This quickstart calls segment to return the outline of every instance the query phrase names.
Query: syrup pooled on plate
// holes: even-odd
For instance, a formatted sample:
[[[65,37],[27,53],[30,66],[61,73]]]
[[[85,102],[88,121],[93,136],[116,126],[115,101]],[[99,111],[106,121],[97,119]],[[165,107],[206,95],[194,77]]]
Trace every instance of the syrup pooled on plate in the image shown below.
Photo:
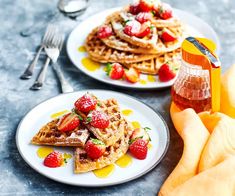
[[[133,121],[132,124],[135,129],[137,128],[141,128],[141,126],[139,122],[137,121]]]
[[[40,158],[44,158],[52,152],[54,151],[54,149],[50,147],[39,147],[37,151],[37,156]]]
[[[140,84],[145,85],[147,84],[147,81],[142,79],[138,82],[140,82]]]
[[[81,60],[82,65],[89,71],[93,71],[92,72],[97,70],[100,69],[100,63],[95,62],[90,59],[91,58],[85,57]]]
[[[156,78],[152,75],[148,75],[147,78],[148,82],[156,82]]]
[[[69,112],[68,110],[62,110],[64,111],[60,111],[55,113],[51,115],[51,118],[54,119],[59,117]]]
[[[132,164],[132,157],[130,155],[126,154],[124,155],[115,162],[115,164],[122,168],[128,167],[128,166]]]
[[[78,49],[79,52],[86,52],[86,50],[84,46],[80,46]]]
[[[133,111],[129,109],[124,109],[126,110],[122,110],[122,114],[125,116],[128,116],[132,114],[133,112]]]
[[[101,178],[106,178],[112,174],[115,169],[115,165],[114,164],[110,164],[112,165],[109,165],[103,168],[92,171],[95,175],[96,177]]]
[[[153,147],[151,143],[149,141],[148,146],[148,150],[151,150]]]

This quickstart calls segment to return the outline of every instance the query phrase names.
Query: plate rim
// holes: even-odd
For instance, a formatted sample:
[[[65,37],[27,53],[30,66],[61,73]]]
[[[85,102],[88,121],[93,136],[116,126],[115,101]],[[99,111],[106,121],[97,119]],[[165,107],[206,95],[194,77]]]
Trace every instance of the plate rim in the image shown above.
[[[132,181],[139,178],[140,177],[145,175],[155,168],[163,159],[168,151],[170,143],[170,133],[169,128],[166,122],[159,112],[156,110],[151,106],[139,99],[132,96],[128,94],[123,94],[125,93],[110,90],[100,89],[83,89],[77,91],[61,94],[52,97],[40,102],[40,103],[36,104],[33,108],[29,109],[22,119],[21,120],[17,127],[16,132],[15,138],[16,144],[17,149],[23,159],[27,164],[29,166],[34,170],[43,176],[60,183],[76,186],[81,187],[105,187],[122,184],[128,182]],[[76,93],[82,91],[104,91],[118,94],[122,96],[125,96],[129,98],[139,102],[143,104],[155,113],[161,120],[166,130],[166,144],[165,146],[162,154],[157,161],[153,165],[143,172],[137,175],[130,178],[128,178],[118,182],[108,183],[96,185],[82,184],[71,183],[69,182],[58,179],[52,176],[49,176],[40,171],[39,169],[29,162],[20,149],[19,140],[18,138],[19,132],[21,125],[27,117],[32,110],[33,110],[40,105],[48,101],[57,97],[64,96],[64,95]]]
[[[73,61],[72,55],[69,51],[69,43],[71,42],[70,40],[74,31],[87,20],[88,20],[96,15],[101,14],[103,14],[107,12],[116,11],[120,9],[122,9],[122,7],[115,7],[107,9],[106,9],[90,16],[81,21],[80,23],[76,25],[70,33],[69,32],[68,38],[66,42],[66,51],[70,61],[71,61],[74,66],[84,74],[88,76],[88,77],[98,81],[104,84],[106,84],[112,86],[117,87],[121,89],[129,89],[141,91],[154,90],[159,90],[169,88],[173,85],[175,79],[174,79],[171,81],[169,81],[169,84],[162,86],[157,86],[159,87],[153,86],[149,87],[135,86],[129,86],[121,85],[109,82],[101,79],[90,74],[82,69],[81,69],[76,65],[77,63]],[[221,43],[218,35],[214,29],[214,28],[201,18],[196,15],[193,14],[184,10],[176,8],[173,8],[175,11],[184,13],[196,18],[196,19],[201,21],[208,26],[213,35],[213,37],[216,39],[213,41],[217,42],[217,54],[220,55],[221,49]]]

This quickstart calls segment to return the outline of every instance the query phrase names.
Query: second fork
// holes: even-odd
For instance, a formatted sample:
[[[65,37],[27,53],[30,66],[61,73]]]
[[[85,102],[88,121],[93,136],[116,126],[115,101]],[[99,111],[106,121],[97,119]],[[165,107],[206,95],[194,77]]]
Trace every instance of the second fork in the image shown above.
[[[51,59],[47,56],[47,57],[46,61],[41,70],[37,78],[34,83],[30,88],[32,90],[40,90],[42,88],[45,78],[47,70],[49,64]],[[57,27],[53,25],[49,25],[51,26],[51,36],[47,43],[46,42],[44,49],[45,47],[50,48],[54,48],[59,47],[58,44],[59,44],[57,40],[55,38],[58,31]]]

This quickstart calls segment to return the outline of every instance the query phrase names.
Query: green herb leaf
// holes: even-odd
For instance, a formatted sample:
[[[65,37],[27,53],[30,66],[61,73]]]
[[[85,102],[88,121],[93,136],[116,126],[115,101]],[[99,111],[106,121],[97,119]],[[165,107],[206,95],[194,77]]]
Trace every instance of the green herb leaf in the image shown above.
[[[98,101],[97,106],[101,107],[101,102],[99,102]]]
[[[67,161],[64,157],[64,163],[68,164],[67,163]]]
[[[101,140],[97,139],[95,139],[91,138],[91,140],[94,144],[99,145],[105,145]]]
[[[126,20],[124,21],[125,25],[130,21],[132,20],[127,19],[129,20]]]
[[[150,130],[152,129],[148,127],[144,127],[145,132],[146,131]]]
[[[156,26],[150,26],[150,28],[152,31],[155,27]]]
[[[82,122],[83,118],[79,115],[77,115],[80,121],[81,120]]]
[[[156,14],[153,10],[152,10],[151,12],[154,17]]]
[[[86,123],[90,123],[92,121],[92,117],[87,117],[86,119]]]

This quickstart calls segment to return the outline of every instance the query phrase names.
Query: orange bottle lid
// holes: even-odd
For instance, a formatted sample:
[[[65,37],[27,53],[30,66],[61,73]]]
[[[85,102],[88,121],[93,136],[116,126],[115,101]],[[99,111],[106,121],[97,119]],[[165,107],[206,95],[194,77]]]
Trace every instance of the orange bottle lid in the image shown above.
[[[192,43],[186,39],[185,39],[182,44],[182,59],[186,62],[190,64],[202,66],[205,69],[209,69],[211,65],[211,64],[206,56]],[[215,56],[214,52],[216,48],[216,46],[214,42],[208,39],[204,38],[194,38],[197,40],[202,44]]]

